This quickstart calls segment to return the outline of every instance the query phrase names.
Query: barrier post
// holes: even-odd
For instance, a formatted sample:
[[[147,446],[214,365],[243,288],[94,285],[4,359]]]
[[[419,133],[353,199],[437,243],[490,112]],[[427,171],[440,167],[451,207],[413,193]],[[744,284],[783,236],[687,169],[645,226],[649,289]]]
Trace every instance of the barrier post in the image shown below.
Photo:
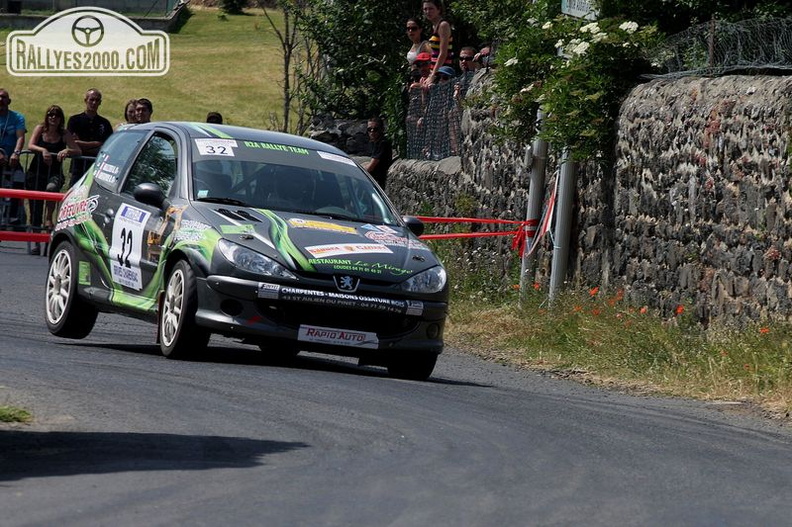
[[[536,131],[537,135],[530,150],[526,149],[526,157],[525,164],[530,166],[529,193],[526,214],[526,220],[530,226],[531,222],[538,226],[541,216],[541,212],[545,183],[548,145],[546,141],[538,137],[544,117],[544,113],[540,107],[536,115]],[[535,257],[532,251],[525,250],[521,259],[520,282],[520,299],[524,296],[527,289],[529,276],[534,271]],[[538,228],[534,228],[533,235],[526,235],[526,248],[530,250],[538,233]]]
[[[554,240],[554,246],[551,270],[549,297],[551,302],[555,299],[564,282],[566,276],[569,253],[575,188],[576,184],[576,165],[571,159],[571,155],[568,148],[565,148],[562,155],[562,160],[560,168],[557,211]]]

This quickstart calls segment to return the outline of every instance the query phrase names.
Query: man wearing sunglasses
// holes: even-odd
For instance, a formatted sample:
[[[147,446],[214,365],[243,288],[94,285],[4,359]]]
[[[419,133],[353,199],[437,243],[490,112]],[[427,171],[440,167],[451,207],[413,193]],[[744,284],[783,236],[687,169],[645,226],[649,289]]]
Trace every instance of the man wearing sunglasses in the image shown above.
[[[459,56],[459,65],[462,73],[470,72],[474,72],[481,68],[481,64],[476,59],[477,50],[473,47],[468,46],[461,48]]]
[[[384,135],[384,125],[383,120],[379,117],[373,117],[368,120],[367,127],[367,133],[372,146],[371,155],[372,159],[364,168],[368,171],[377,182],[383,190],[385,189],[388,170],[392,163],[392,147],[390,142]]]

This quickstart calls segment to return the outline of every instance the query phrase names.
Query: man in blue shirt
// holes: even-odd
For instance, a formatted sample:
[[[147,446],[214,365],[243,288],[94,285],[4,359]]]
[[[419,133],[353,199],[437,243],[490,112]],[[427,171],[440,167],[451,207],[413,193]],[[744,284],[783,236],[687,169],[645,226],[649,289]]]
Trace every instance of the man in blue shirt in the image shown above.
[[[24,146],[26,129],[25,119],[22,114],[9,110],[11,99],[6,89],[0,87],[0,174],[2,174],[2,187],[24,188],[24,174],[19,181],[15,181],[14,172],[19,165],[19,157]],[[8,218],[11,223],[20,223],[21,200],[13,199],[10,204]]]
[[[26,128],[25,119],[23,115],[9,109],[11,99],[6,89],[0,88],[0,167],[4,168],[7,166],[14,168],[18,165],[20,153],[24,147]]]

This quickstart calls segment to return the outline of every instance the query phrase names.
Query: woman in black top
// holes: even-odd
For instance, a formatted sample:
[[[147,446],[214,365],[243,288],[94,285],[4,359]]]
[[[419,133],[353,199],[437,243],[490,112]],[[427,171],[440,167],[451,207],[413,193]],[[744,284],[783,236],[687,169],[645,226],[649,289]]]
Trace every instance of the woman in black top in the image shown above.
[[[46,111],[44,121],[36,126],[29,141],[28,148],[34,155],[28,167],[26,182],[26,189],[31,190],[58,192],[63,185],[64,179],[62,163],[66,157],[77,156],[81,155],[81,151],[75,142],[73,136],[64,126],[64,111],[58,105],[52,105]],[[39,229],[42,225],[42,216],[44,208],[42,200],[30,200],[31,226]],[[51,225],[51,214],[54,208],[48,201],[46,225]],[[38,243],[33,250],[35,255],[38,250]]]

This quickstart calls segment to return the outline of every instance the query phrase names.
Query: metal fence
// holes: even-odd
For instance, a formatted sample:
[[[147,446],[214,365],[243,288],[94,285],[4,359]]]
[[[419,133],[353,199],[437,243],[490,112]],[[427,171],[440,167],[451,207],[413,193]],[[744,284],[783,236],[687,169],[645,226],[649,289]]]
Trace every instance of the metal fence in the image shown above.
[[[792,70],[792,18],[785,19],[750,19],[732,23],[714,19],[709,22],[694,26],[685,31],[670,37],[662,44],[651,52],[649,58],[663,73],[650,77],[679,77],[687,75],[714,75],[737,71]]]
[[[417,86],[409,89],[406,123],[407,149],[406,158],[412,159],[439,160],[447,157],[459,155],[462,140],[461,133],[462,104],[474,74],[472,71],[446,81],[442,81],[428,88]]]

